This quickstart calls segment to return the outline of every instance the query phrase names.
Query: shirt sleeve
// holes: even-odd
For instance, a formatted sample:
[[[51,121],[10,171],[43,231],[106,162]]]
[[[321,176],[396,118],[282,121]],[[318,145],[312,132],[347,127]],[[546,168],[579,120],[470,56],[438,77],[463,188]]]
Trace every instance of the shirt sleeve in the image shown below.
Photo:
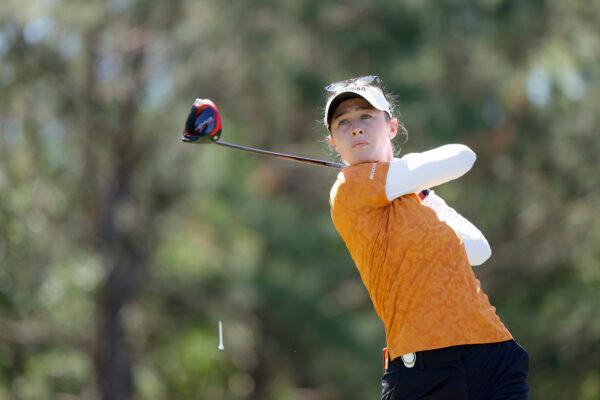
[[[408,154],[398,159],[394,159],[390,164],[385,187],[387,198],[391,201],[397,198],[410,193],[417,193],[425,189],[433,187],[458,178],[470,170],[476,159],[475,153],[465,145],[457,144],[449,144],[421,153],[414,153]]]
[[[430,190],[427,196],[422,202],[422,204],[431,208],[435,211],[439,219],[444,222],[452,228],[462,240],[469,261],[472,266],[481,265],[491,257],[491,249],[486,239],[480,230],[469,221],[449,206],[446,203],[442,198],[435,194],[434,190]]]

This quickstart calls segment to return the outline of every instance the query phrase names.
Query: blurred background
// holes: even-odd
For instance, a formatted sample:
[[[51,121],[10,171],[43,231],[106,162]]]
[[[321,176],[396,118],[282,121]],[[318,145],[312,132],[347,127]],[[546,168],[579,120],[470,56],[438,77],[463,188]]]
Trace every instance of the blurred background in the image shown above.
[[[384,334],[354,265],[330,220],[328,196],[337,171],[208,146],[184,145],[179,137],[194,97],[213,98],[224,118],[223,140],[317,158],[336,159],[323,141],[326,132],[320,122],[324,100],[323,85],[333,81],[366,74],[379,74],[396,98],[409,135],[401,153],[422,151],[445,143],[466,143],[479,158],[470,174],[435,191],[485,233],[494,251],[491,260],[475,270],[498,313],[531,356],[531,399],[600,399],[600,140],[600,2],[596,0],[365,1],[325,2],[314,0],[269,1],[5,0],[0,3],[0,399],[246,399],[323,400],[379,398]],[[225,351],[218,351],[218,321],[223,321]]]

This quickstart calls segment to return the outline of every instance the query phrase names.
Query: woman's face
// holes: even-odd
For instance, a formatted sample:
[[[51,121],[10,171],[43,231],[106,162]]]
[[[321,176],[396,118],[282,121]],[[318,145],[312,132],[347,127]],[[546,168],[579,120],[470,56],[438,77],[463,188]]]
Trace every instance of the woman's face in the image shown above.
[[[396,118],[388,120],[385,112],[373,108],[370,103],[363,98],[358,97],[343,101],[334,111],[330,126],[331,134],[328,138],[329,143],[338,153],[345,162],[351,165],[368,162],[380,161],[389,162],[393,157],[393,150],[391,140],[396,135],[398,128],[398,122]]]

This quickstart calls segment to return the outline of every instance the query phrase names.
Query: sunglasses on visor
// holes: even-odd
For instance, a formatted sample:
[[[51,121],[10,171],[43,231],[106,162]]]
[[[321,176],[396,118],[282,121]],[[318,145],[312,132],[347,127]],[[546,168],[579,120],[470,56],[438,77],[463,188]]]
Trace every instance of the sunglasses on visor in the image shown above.
[[[327,85],[324,89],[327,93],[331,94],[336,93],[348,87],[353,86],[375,86],[382,90],[382,82],[380,78],[376,75],[368,75],[335,82]]]

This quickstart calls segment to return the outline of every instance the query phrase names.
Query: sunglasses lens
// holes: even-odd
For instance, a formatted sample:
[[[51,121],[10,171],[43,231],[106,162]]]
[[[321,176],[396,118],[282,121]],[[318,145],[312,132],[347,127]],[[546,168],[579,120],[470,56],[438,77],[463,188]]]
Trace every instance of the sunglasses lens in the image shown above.
[[[325,91],[332,93],[334,93],[352,85],[357,86],[366,86],[375,83],[380,86],[381,85],[378,76],[374,75],[370,75],[366,76],[359,77],[337,82],[330,84],[325,87]]]
[[[374,75],[371,75],[367,76],[363,76],[355,79],[354,82],[355,84],[360,86],[363,85],[368,85],[374,82],[377,78],[378,77]]]
[[[343,88],[347,83],[347,81],[340,81],[327,85],[325,88],[326,91],[331,92],[335,92]]]

